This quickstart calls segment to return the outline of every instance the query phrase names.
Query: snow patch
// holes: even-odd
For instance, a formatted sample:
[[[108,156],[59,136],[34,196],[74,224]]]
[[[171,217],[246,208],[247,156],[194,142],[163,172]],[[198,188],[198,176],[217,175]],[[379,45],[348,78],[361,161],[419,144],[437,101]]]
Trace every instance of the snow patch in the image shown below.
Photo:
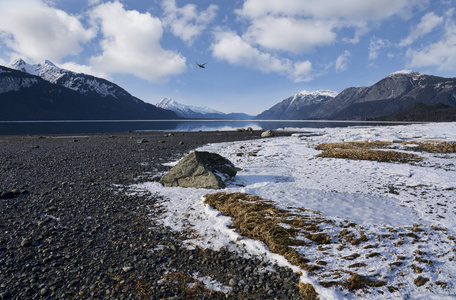
[[[434,140],[456,142],[456,122],[397,126],[365,126],[341,128],[305,128],[313,134],[299,134],[289,137],[207,145],[197,150],[217,153],[227,158],[242,169],[224,192],[246,192],[273,201],[278,208],[296,211],[297,207],[319,211],[324,222],[320,223],[320,231],[330,236],[332,241],[340,241],[343,232],[348,230],[359,236],[362,232],[367,239],[360,244],[342,243],[335,242],[324,245],[311,244],[304,246],[296,246],[296,250],[312,262],[323,261],[327,264],[311,276],[304,271],[300,281],[312,283],[323,299],[356,299],[360,298],[379,299],[451,299],[456,293],[456,266],[454,250],[454,237],[456,233],[455,185],[456,153],[441,154],[422,152],[416,152],[416,147],[406,148],[415,141]],[[188,247],[198,246],[217,250],[223,247],[246,256],[260,256],[264,261],[290,267],[297,272],[303,271],[292,265],[283,257],[270,251],[262,242],[243,238],[231,225],[233,220],[199,200],[205,195],[217,191],[179,188],[165,188],[155,181],[131,186],[139,193],[146,191],[163,196],[162,205],[165,212],[160,222],[178,231],[189,228],[196,232],[196,237],[184,241]],[[414,153],[424,158],[423,162],[410,164],[358,161],[343,159],[318,158],[315,146],[323,142],[379,141],[408,142],[393,150]],[[348,280],[350,272],[354,272],[363,276],[379,278],[387,282],[384,287],[366,288],[352,292],[344,288],[320,286],[317,282]],[[416,286],[415,281],[420,276],[431,280],[422,286]],[[256,151],[257,156],[238,156],[239,151],[246,153]],[[298,238],[306,241],[304,236]]]

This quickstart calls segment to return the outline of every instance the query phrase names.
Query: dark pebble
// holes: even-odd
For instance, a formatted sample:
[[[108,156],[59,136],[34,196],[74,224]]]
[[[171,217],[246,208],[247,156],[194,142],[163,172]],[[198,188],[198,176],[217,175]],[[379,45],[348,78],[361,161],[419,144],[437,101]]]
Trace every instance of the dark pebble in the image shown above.
[[[15,194],[13,192],[9,191],[8,192],[4,192],[0,194],[0,199],[10,199],[14,198]]]
[[[0,201],[0,229],[2,233],[0,245],[0,299],[173,299],[186,299],[194,296],[175,281],[197,273],[201,276],[207,276],[234,289],[228,296],[209,291],[200,299],[269,299],[277,295],[299,295],[297,284],[300,277],[288,269],[275,266],[276,272],[258,273],[257,269],[267,266],[257,258],[248,259],[222,249],[218,252],[197,248],[190,251],[183,246],[181,233],[172,231],[154,221],[162,212],[157,196],[145,195],[128,196],[126,187],[135,183],[149,181],[171,168],[163,166],[164,162],[176,160],[197,147],[210,143],[235,141],[259,138],[259,133],[250,134],[239,132],[205,132],[175,133],[166,137],[166,148],[150,142],[139,145],[133,141],[158,141],[163,139],[163,133],[139,133],[109,135],[95,134],[76,140],[65,136],[55,137],[12,136],[6,137],[10,142],[0,147],[0,157],[7,157],[0,165],[1,198],[14,198],[14,201]],[[30,151],[39,138],[40,147]],[[283,282],[291,283],[286,287]]]

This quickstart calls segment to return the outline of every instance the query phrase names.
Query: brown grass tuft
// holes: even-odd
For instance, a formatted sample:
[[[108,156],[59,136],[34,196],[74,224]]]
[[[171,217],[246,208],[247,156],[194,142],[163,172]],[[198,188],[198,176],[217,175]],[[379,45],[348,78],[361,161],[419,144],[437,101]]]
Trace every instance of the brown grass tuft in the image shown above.
[[[349,290],[351,291],[365,288],[370,287],[380,287],[385,285],[386,283],[383,281],[374,280],[366,276],[358,275],[360,274],[353,273],[348,280],[347,280],[343,282],[334,281],[326,282],[320,282],[321,285],[325,287],[339,286],[343,286]]]
[[[418,155],[407,153],[390,150],[375,150],[373,149],[384,148],[393,144],[390,142],[348,142],[346,143],[327,143],[321,144],[316,147],[317,150],[324,150],[316,157],[329,158],[349,159],[356,160],[365,160],[383,162],[399,162],[404,163],[421,161],[423,158],[419,157]]]
[[[307,284],[300,282],[299,285],[299,290],[303,298],[303,299],[310,300],[315,300],[319,299],[318,293],[315,290],[312,284]]]
[[[413,144],[418,145],[418,147],[414,147],[412,150],[416,151],[420,151],[436,153],[456,153],[456,142],[452,142],[430,141],[424,141],[422,142],[404,142],[401,144]]]
[[[256,196],[240,193],[218,193],[214,194],[205,195],[205,202],[224,214],[233,218],[233,226],[238,229],[241,235],[264,242],[272,252],[282,255],[293,264],[301,267],[301,268],[310,272],[320,269],[320,266],[309,264],[309,260],[292,248],[298,242],[296,238],[298,234],[302,234],[314,242],[325,244],[330,242],[330,236],[320,233],[314,234],[307,232],[302,228],[292,226],[299,224],[307,228],[319,230],[315,224],[311,225],[308,221],[299,223],[299,219],[304,217],[285,210],[280,209],[273,205],[272,201],[266,200]],[[302,294],[305,300],[308,295],[312,295],[315,291],[312,292],[309,286],[304,285],[300,286],[301,293],[305,292],[306,296]],[[290,225],[285,227],[280,224],[285,224]]]
[[[392,142],[380,141],[376,142],[352,142],[330,143],[324,143],[320,144],[315,148],[318,150],[328,150],[336,148],[339,149],[373,149],[384,148],[393,144]]]

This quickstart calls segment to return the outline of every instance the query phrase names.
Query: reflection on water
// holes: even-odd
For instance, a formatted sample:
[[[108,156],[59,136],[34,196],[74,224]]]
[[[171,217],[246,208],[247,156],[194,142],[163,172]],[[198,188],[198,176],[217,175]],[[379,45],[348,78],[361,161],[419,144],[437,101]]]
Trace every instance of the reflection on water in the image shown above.
[[[117,120],[113,121],[109,120],[107,121],[37,121],[15,122],[0,122],[0,135],[42,134],[71,134],[94,133],[118,133],[135,131],[139,132],[156,131],[225,131],[234,130],[238,128],[244,128],[251,127],[255,130],[266,129],[299,128],[348,127],[346,126],[381,125],[390,125],[399,123],[381,122],[331,121],[265,121],[251,120],[241,121],[199,120],[187,120],[183,121],[177,120],[143,121],[131,120],[133,121]]]

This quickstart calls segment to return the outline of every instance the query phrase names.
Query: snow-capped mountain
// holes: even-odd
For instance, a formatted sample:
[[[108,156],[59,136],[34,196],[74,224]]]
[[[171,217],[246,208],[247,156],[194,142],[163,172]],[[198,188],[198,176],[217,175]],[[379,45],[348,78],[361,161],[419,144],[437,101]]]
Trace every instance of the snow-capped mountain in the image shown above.
[[[325,103],[337,96],[337,92],[326,90],[321,90],[317,91],[303,91],[286,99],[255,117],[255,119],[271,120],[290,119],[288,120],[299,119],[307,119],[312,113],[316,109]]]
[[[142,119],[175,119],[179,118],[174,112],[156,107],[139,99],[112,83],[103,79],[94,77],[65,70],[59,75],[59,69],[48,62],[42,65],[33,66],[22,63],[16,64],[20,71],[0,66],[0,120],[121,120],[129,119],[133,120]],[[68,83],[67,78],[79,78],[82,85],[87,88],[81,89],[67,87],[64,83]],[[115,87],[110,90],[114,93],[102,93],[96,88],[104,85]]]
[[[225,113],[206,107],[202,107],[187,105],[182,104],[172,99],[168,98],[164,98],[156,104],[156,106],[165,109],[171,110],[175,112],[180,116],[186,118],[194,118],[196,114],[201,115],[214,114],[218,114],[222,115]]]
[[[252,116],[246,114],[240,113],[234,113],[226,114],[220,111],[207,107],[202,107],[187,105],[178,102],[172,99],[168,98],[164,98],[156,104],[157,107],[173,111],[179,116],[184,118],[197,119],[252,119]]]
[[[397,113],[417,103],[421,103],[431,107],[436,104],[442,104],[451,107],[456,107],[456,78],[444,78],[407,70],[403,70],[392,73],[371,86],[367,87],[354,87],[346,88],[339,94],[330,91],[302,92],[286,99],[254,118],[258,119],[323,120],[357,120],[376,119]]]
[[[27,63],[22,59],[18,59],[8,67],[10,68],[38,76],[51,83],[60,85],[78,92],[82,94],[87,94],[94,93],[104,97],[111,96],[115,98],[118,98],[126,96],[130,94],[115,84],[104,79],[81,73],[77,73],[58,67],[50,61],[46,60],[39,64],[32,65]]]
[[[371,86],[367,87],[353,87],[345,89],[335,98],[318,109],[312,118],[327,119],[358,120],[362,120],[392,115],[417,103],[432,105],[439,103],[453,107],[456,106],[456,78],[446,78],[429,75],[407,70],[403,70],[392,73]]]

